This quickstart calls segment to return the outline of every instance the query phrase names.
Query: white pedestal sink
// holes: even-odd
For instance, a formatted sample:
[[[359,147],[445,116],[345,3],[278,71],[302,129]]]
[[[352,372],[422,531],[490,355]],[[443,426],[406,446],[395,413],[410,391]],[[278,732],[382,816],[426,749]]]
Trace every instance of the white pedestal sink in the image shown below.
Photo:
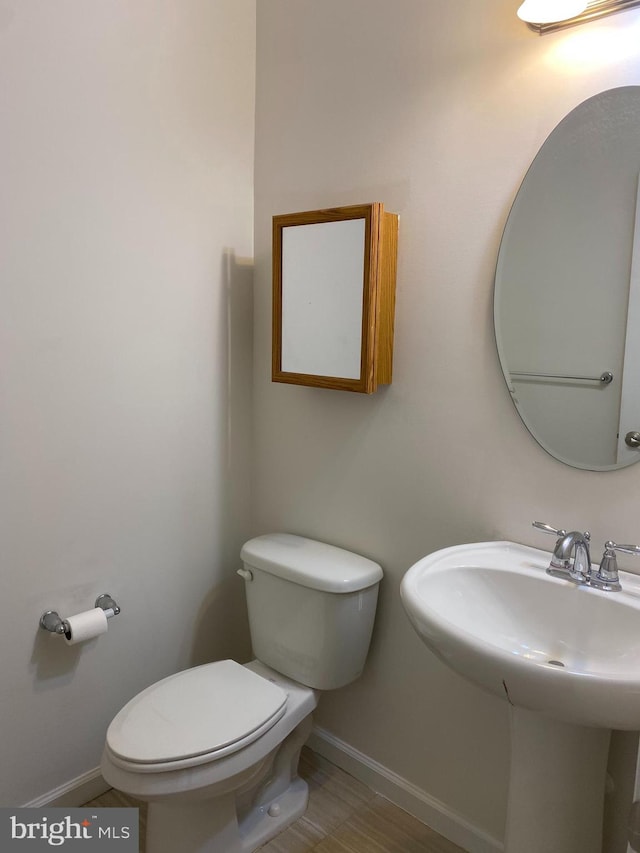
[[[640,577],[621,571],[622,592],[605,592],[546,575],[551,554],[507,541],[456,546],[433,553],[416,563],[403,578],[400,594],[410,621],[427,646],[453,670],[484,689],[504,698],[511,706],[511,765],[505,841],[505,853],[600,853],[608,745],[611,729],[640,730]]]

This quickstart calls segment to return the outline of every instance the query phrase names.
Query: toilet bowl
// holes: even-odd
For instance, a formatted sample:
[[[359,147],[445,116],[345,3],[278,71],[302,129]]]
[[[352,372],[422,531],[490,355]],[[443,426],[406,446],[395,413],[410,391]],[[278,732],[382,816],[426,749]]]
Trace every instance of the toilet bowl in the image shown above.
[[[320,689],[333,689],[354,680],[361,672],[370,641],[381,570],[377,563],[328,545],[288,534],[272,534],[249,541],[242,550],[252,641],[258,659],[244,665],[228,659],[182,671],[146,688],[123,707],[108,728],[101,766],[104,779],[115,788],[149,803],[147,822],[147,853],[249,853],[272,838],[305,812],[309,790],[297,772],[300,751],[310,733]]]
[[[305,811],[308,797],[307,784],[296,775],[299,753],[311,730],[311,715],[317,704],[317,692],[282,676],[256,660],[242,667],[233,661],[221,661],[176,674],[147,689],[122,709],[109,727],[102,763],[102,773],[111,786],[149,803],[147,850],[151,853],[175,853],[179,851],[200,851],[208,853],[248,853],[274,836]],[[233,712],[261,701],[262,688],[273,688],[272,697],[262,698],[263,708],[267,714],[269,698],[276,704],[281,693],[282,708],[240,736],[241,726],[221,737],[208,718],[215,715],[210,702],[200,700],[190,705],[192,712],[186,719],[175,713],[173,719],[160,716],[175,696],[176,708],[187,704],[193,693],[206,684],[209,700],[216,689],[229,705],[229,720],[233,723]],[[157,762],[148,756],[155,735],[159,737]],[[208,727],[214,744],[206,749],[204,734]],[[239,671],[251,677],[238,679]],[[150,724],[144,732],[145,716]]]

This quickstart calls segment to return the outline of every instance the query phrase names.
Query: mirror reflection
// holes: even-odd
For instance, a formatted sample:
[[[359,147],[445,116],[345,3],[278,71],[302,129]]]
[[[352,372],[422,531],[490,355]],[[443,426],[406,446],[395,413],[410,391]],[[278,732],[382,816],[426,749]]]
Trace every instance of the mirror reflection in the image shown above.
[[[285,372],[343,377],[358,380],[361,373],[361,353],[364,267],[366,245],[365,218],[313,223],[282,228],[282,268],[281,279],[282,325],[281,369]]]
[[[640,219],[638,181],[640,166],[640,85],[608,90],[582,103],[561,122],[545,142],[526,175],[507,220],[496,268],[494,313],[497,348],[509,392],[527,428],[544,449],[565,464],[592,470],[611,470],[640,460]]]

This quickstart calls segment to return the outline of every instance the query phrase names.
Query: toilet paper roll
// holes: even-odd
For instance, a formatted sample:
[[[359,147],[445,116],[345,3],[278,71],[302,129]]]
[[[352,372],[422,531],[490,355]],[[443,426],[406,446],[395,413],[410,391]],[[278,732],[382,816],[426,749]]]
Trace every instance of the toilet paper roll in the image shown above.
[[[108,625],[106,612],[101,608],[97,607],[90,610],[82,612],[66,618],[69,627],[65,634],[67,644],[72,645],[77,644],[96,637],[107,632]]]

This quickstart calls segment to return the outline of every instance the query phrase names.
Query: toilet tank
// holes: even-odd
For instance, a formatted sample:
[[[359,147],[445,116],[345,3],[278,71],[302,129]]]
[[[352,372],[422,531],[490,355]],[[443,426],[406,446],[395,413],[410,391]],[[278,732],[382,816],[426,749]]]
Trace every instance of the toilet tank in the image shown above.
[[[378,563],[337,547],[295,535],[278,533],[260,536],[248,541],[240,551],[243,562],[251,638],[254,654],[258,660],[298,682],[315,689],[324,690],[339,688],[356,679],[362,672],[370,643],[382,570]]]

